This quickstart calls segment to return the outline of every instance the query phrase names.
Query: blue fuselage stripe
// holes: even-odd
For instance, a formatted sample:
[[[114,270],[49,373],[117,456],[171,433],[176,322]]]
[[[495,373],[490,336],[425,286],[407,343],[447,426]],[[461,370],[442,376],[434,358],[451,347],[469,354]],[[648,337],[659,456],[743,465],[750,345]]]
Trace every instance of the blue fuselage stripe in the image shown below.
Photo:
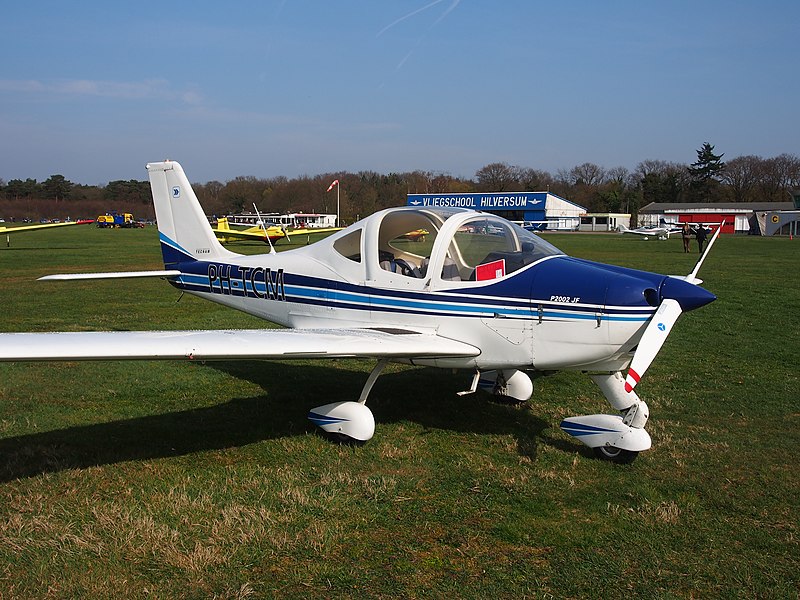
[[[325,306],[336,308],[412,314],[478,316],[490,316],[499,315],[510,318],[540,318],[550,320],[598,320],[617,322],[646,322],[654,310],[630,309],[613,309],[614,313],[599,308],[557,307],[551,304],[540,312],[537,307],[546,303],[531,300],[529,306],[502,306],[495,304],[485,304],[462,296],[439,301],[421,301],[399,297],[378,295],[373,287],[369,293],[358,294],[294,285],[285,283],[286,301]],[[219,286],[212,287],[207,276],[188,274],[184,273],[174,281],[177,286],[188,291],[212,293],[222,293],[228,295],[263,299],[267,289],[267,285],[256,283],[256,293],[249,282],[245,282],[246,291],[238,279],[223,283],[220,290]]]
[[[646,322],[656,310],[650,306],[608,307],[593,303],[561,303],[520,296],[512,296],[513,289],[506,285],[502,288],[503,295],[493,295],[494,289],[482,287],[479,294],[463,289],[435,292],[388,290],[281,272],[280,284],[282,295],[276,297],[275,290],[278,284],[274,273],[264,269],[260,269],[261,280],[246,276],[256,269],[196,260],[184,254],[179,266],[183,273],[170,281],[182,290],[252,298],[264,301],[277,301],[364,311],[436,316],[492,317],[499,316],[512,319],[573,320],[596,320],[616,322]],[[162,248],[168,246],[173,256],[185,251],[162,236]],[[227,268],[225,276],[210,276],[211,270]]]

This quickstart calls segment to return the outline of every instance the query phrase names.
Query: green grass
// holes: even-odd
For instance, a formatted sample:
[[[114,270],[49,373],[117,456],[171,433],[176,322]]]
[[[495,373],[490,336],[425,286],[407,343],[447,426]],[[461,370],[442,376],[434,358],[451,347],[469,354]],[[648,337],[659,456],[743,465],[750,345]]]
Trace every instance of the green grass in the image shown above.
[[[720,240],[700,274],[719,300],[683,317],[637,391],[650,405],[653,448],[628,467],[601,462],[556,426],[564,415],[610,411],[597,388],[580,373],[561,373],[535,379],[536,391],[528,406],[515,408],[489,403],[483,395],[455,396],[469,384],[469,374],[392,365],[378,381],[369,402],[379,424],[374,438],[362,448],[337,447],[318,437],[304,417],[311,406],[356,397],[372,365],[365,361],[208,363],[169,362],[0,364],[0,598],[245,598],[249,597],[680,598],[797,598],[800,567],[797,518],[800,447],[799,371],[800,293],[796,275],[800,241],[727,236]],[[6,331],[258,327],[265,323],[188,296],[182,297],[162,281],[35,282],[36,277],[53,272],[161,268],[155,229],[101,231],[89,226],[17,235],[0,252],[4,313],[1,328]],[[697,256],[683,254],[680,241],[644,241],[621,236],[551,234],[546,238],[575,256],[674,274],[688,274]],[[261,252],[264,246],[240,244],[238,251]]]

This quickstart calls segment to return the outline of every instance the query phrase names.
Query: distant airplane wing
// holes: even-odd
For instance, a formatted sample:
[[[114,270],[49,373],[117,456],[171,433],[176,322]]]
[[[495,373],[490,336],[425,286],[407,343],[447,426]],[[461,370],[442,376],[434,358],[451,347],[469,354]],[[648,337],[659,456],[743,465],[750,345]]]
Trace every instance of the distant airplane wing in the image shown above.
[[[334,227],[330,228],[304,228],[290,229],[286,231],[289,236],[293,235],[297,235],[330,233],[337,232],[343,229],[340,227]]]
[[[58,223],[53,223],[29,225],[14,227],[0,227],[0,235],[27,232],[48,228],[94,223],[90,220],[84,220],[82,221],[73,221]]]
[[[0,361],[11,362],[19,361],[177,359],[204,360],[255,359],[344,358],[418,358],[479,356],[480,350],[472,345],[432,334],[396,329],[256,329],[246,330],[146,331],[78,332],[44,333],[0,333]]]

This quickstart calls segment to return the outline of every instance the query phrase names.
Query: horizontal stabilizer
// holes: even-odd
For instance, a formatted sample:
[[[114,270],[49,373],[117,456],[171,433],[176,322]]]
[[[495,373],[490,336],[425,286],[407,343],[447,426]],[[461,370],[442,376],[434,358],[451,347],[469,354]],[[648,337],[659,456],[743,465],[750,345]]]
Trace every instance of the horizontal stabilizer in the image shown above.
[[[65,274],[56,274],[40,277],[38,281],[55,280],[79,280],[102,279],[142,278],[163,277],[178,276],[182,274],[180,270],[152,270],[150,271],[112,272],[85,273]]]

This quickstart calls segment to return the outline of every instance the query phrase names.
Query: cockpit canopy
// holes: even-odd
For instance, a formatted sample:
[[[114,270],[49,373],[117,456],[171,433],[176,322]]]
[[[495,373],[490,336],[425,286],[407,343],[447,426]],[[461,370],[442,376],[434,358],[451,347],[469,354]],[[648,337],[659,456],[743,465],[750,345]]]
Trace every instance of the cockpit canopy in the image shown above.
[[[375,244],[367,244],[364,251],[369,261],[377,261],[381,270],[399,274],[406,277],[429,280],[434,277],[445,281],[484,282],[503,277],[545,257],[564,253],[536,235],[502,218],[490,214],[460,209],[422,207],[389,210],[375,216],[380,218]],[[357,228],[352,233],[337,240],[333,247],[342,255],[357,262],[361,262],[362,230]]]

